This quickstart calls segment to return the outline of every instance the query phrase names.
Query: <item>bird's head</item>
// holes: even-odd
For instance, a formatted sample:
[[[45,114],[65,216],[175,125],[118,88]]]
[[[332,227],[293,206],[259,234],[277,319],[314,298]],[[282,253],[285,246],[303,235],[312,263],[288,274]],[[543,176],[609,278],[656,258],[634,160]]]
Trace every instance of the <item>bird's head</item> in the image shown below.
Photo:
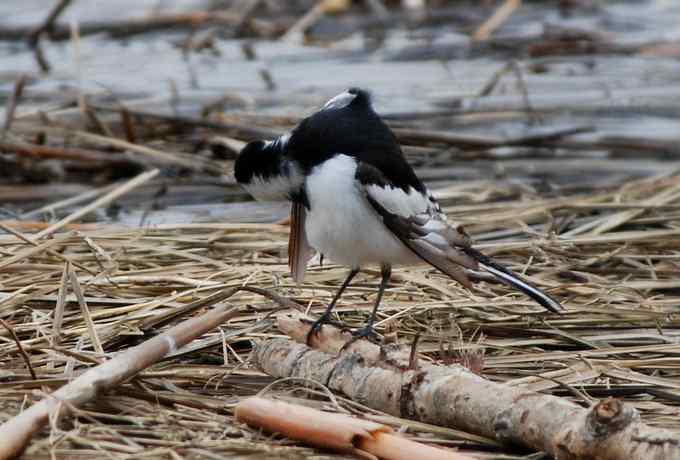
[[[303,181],[300,169],[296,162],[290,160],[287,155],[287,144],[289,135],[284,135],[272,141],[265,141],[259,140],[248,143],[241,151],[235,163],[234,175],[238,183],[258,200],[271,201],[286,200],[298,190]]]
[[[241,151],[235,163],[234,175],[238,183],[242,185],[246,185],[252,181],[254,175],[261,171],[263,163],[267,164],[266,142],[261,140],[257,140],[248,143]]]
[[[238,183],[257,199],[268,201],[286,199],[299,194],[305,175],[322,162],[340,153],[351,155],[367,150],[374,151],[387,151],[398,147],[391,132],[372,109],[370,92],[359,88],[350,88],[331,99],[320,110],[306,118],[291,132],[271,141],[256,141],[248,143],[242,150],[236,160],[234,174]]]

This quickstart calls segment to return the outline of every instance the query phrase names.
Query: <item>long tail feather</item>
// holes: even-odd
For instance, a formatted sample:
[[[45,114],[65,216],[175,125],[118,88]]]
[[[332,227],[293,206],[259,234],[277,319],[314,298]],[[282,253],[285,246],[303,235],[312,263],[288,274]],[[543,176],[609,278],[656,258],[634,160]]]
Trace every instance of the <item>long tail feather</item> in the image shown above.
[[[288,260],[292,278],[299,285],[303,281],[308,261],[313,257],[314,251],[311,247],[306,236],[305,226],[306,216],[306,210],[302,204],[294,202],[291,207],[291,218],[288,251]]]
[[[562,313],[566,310],[559,303],[540,290],[529,283],[508,269],[493,261],[488,257],[476,250],[471,248],[465,248],[463,251],[477,261],[482,269],[492,274],[501,281],[521,291],[548,310],[555,313]]]

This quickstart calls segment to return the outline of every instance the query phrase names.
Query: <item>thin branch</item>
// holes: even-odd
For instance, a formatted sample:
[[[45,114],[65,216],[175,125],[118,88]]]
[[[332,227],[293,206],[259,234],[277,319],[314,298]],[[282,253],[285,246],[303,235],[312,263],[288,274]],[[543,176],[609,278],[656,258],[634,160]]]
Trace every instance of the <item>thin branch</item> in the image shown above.
[[[24,74],[20,76],[15,83],[14,89],[8,102],[6,110],[5,121],[0,136],[0,141],[4,139],[11,126],[14,119],[15,112],[24,90],[26,84],[28,80],[28,76]]]
[[[42,71],[46,73],[50,72],[50,66],[44,55],[41,47],[40,40],[44,33],[53,30],[55,22],[64,10],[70,5],[72,0],[58,0],[58,1],[53,8],[48,14],[44,21],[30,32],[27,37],[27,43],[34,51],[34,55]]]

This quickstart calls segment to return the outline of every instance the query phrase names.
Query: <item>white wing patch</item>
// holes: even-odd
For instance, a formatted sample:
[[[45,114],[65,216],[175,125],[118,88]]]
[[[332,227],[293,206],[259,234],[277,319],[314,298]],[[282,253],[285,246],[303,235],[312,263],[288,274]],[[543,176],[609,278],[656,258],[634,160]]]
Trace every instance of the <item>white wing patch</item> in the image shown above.
[[[410,186],[408,193],[400,188],[388,186],[382,186],[373,184],[366,187],[367,193],[386,210],[391,213],[403,217],[409,217],[428,212],[430,205],[429,198]]]
[[[469,246],[469,238],[448,222],[445,215],[441,212],[438,204],[429,191],[422,193],[412,188],[407,192],[402,189],[386,185],[369,184],[364,186],[367,196],[380,208],[378,212],[383,216],[383,222],[412,250],[422,258],[460,282],[465,285],[469,285],[469,280],[460,266],[472,269],[477,269],[477,262],[459,249]]]

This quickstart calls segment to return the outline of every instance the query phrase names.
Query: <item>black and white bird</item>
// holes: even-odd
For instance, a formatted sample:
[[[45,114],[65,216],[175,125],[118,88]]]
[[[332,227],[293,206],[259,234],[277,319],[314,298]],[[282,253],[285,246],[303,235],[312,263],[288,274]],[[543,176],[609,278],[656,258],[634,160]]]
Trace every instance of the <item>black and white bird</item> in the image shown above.
[[[287,200],[292,201],[289,263],[294,281],[301,282],[307,263],[316,250],[333,261],[349,267],[350,272],[322,316],[315,322],[310,334],[316,333],[323,324],[330,322],[331,310],[362,266],[376,264],[381,266],[382,279],[372,313],[365,327],[355,332],[355,336],[372,336],[376,313],[393,266],[428,263],[470,289],[471,283],[465,269],[482,269],[501,281],[518,289],[552,312],[562,312],[561,305],[523,279],[471,247],[470,239],[463,229],[450,225],[433,195],[418,178],[406,160],[394,134],[373,109],[369,92],[352,87],[327,102],[319,111],[304,119],[290,132],[272,141],[253,141],[244,146],[235,164],[235,179],[256,199],[268,201]]]

